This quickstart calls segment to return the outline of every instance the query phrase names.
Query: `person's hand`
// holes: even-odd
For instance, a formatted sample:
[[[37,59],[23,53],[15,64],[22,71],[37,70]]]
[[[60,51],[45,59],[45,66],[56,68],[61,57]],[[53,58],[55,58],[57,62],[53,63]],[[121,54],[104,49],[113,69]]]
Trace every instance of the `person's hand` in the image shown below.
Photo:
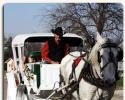
[[[59,64],[59,62],[51,61],[51,64]]]

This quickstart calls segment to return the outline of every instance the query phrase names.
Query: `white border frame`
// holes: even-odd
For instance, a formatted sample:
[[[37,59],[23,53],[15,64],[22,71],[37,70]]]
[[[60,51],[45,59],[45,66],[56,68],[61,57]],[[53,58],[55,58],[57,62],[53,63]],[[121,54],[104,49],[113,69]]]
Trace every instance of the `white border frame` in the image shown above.
[[[86,2],[84,0],[60,0],[60,1],[59,0],[57,1],[57,0],[49,0],[47,1],[47,0],[2,0],[0,1],[0,7],[1,9],[0,9],[0,65],[1,67],[0,67],[0,96],[1,97],[0,100],[2,100],[3,99],[3,91],[2,88],[3,88],[3,84],[2,83],[3,83],[3,67],[2,66],[3,66],[3,52],[5,52],[3,51],[3,6],[8,3],[88,3],[89,2],[89,3],[97,3],[98,2],[98,3],[122,3],[124,7],[123,11],[124,10],[123,17],[125,16],[125,0],[89,0]],[[124,29],[125,29],[125,25],[123,26],[123,31],[125,34]],[[125,94],[125,91],[122,92]],[[125,42],[122,43],[125,44]],[[123,62],[124,62],[124,59],[123,59]],[[123,63],[123,66],[124,66],[124,63]],[[125,73],[124,73],[124,76],[125,76]],[[125,77],[124,77],[124,80],[125,80]],[[124,85],[125,85],[125,82],[124,82]],[[124,90],[125,90],[125,87],[124,87]],[[122,35],[125,36],[124,34]],[[125,23],[125,20],[124,20]],[[124,39],[125,37],[123,38]],[[124,98],[124,95],[123,98]],[[125,69],[125,67],[124,68]],[[123,46],[124,46],[124,45]],[[125,49],[124,49],[125,50]],[[125,54],[125,53],[124,53]]]

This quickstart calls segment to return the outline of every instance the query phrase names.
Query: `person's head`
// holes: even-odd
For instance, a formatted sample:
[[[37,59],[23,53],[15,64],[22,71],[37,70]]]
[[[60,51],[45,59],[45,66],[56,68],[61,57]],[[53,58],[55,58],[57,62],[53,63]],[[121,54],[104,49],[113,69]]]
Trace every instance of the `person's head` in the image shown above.
[[[35,61],[35,59],[31,56],[29,56],[28,61],[30,63],[36,62]]]
[[[55,41],[57,44],[60,43],[61,40],[63,36],[63,31],[61,27],[56,27],[58,28],[54,29],[51,30],[54,35],[55,39]]]
[[[35,52],[31,52],[28,58],[28,62],[31,63],[35,62],[34,53]]]

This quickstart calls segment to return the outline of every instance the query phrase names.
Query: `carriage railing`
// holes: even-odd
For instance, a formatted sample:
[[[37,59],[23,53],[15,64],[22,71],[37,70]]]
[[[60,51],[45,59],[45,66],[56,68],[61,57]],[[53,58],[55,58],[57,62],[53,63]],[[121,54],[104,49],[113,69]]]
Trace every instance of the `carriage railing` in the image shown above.
[[[38,62],[34,63],[28,63],[26,67],[29,67],[25,69],[27,70],[24,70],[25,76],[27,76],[27,79],[30,78],[32,79],[32,74],[31,74],[32,72],[35,76],[36,75],[37,84],[37,88],[41,90],[52,90],[54,88],[58,88],[59,86],[59,81],[60,77],[59,79],[60,69],[60,64],[44,64],[41,62]]]

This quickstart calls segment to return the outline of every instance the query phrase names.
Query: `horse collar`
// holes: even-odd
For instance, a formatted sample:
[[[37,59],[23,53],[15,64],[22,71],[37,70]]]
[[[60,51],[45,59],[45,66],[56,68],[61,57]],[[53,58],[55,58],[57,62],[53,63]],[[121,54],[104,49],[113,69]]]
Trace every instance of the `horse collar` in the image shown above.
[[[103,89],[107,89],[109,86],[104,82],[105,81],[100,78],[96,78],[93,72],[92,67],[90,63],[86,62],[85,65],[82,70],[79,77],[78,82],[80,82],[82,78],[87,82],[89,82],[91,84]]]

